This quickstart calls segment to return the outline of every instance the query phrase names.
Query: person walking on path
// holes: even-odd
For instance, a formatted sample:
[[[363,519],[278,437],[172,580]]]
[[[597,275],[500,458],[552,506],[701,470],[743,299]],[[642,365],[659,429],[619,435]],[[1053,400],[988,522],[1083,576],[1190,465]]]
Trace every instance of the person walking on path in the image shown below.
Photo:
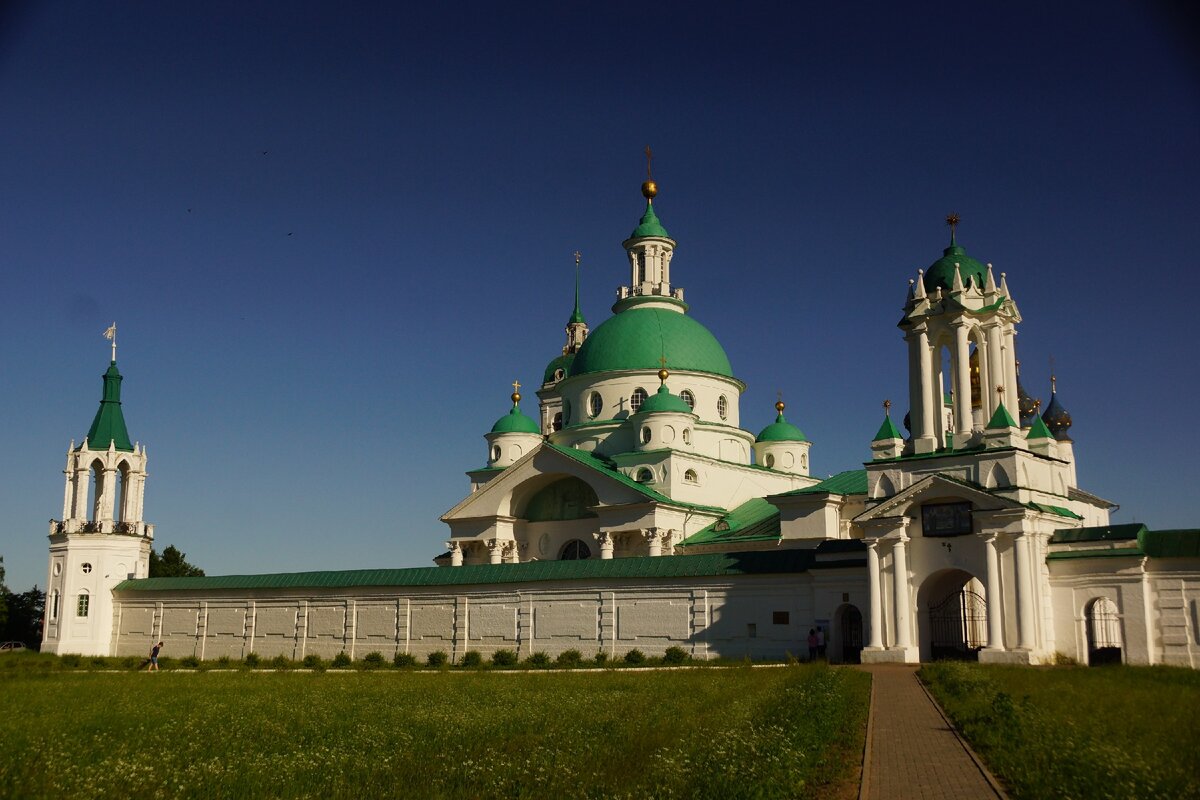
[[[155,644],[150,652],[149,664],[148,671],[159,671],[158,658],[159,653],[164,643],[161,641]]]

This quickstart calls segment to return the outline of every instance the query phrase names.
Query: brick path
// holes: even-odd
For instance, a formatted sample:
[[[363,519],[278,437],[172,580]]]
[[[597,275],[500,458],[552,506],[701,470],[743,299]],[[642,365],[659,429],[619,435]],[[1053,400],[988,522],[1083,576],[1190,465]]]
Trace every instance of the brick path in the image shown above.
[[[947,800],[954,798],[1002,798],[1006,797],[949,724],[918,682],[913,666],[873,665],[864,668],[873,676],[872,705],[860,800],[902,800],[932,798]]]

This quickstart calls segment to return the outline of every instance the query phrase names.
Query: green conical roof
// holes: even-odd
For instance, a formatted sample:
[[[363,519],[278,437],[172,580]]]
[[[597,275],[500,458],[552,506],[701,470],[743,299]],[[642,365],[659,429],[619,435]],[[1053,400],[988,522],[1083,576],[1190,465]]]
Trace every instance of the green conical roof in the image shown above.
[[[655,394],[644,401],[637,413],[642,414],[661,412],[692,414],[692,409],[679,397],[671,393],[664,382]]]
[[[1034,414],[1032,423],[1026,436],[1027,440],[1046,438],[1055,438],[1041,417]]]
[[[130,441],[121,406],[120,393],[122,379],[114,360],[103,377],[103,393],[99,408],[88,432],[86,440],[91,450],[106,450],[111,443],[117,451],[134,451]]]
[[[574,308],[567,324],[587,324],[583,316],[580,308],[579,295],[579,266],[577,262],[576,267],[574,304]]]
[[[998,406],[987,426],[987,429],[993,429],[1014,428],[1019,426],[1007,410],[1002,402]]]
[[[538,423],[521,412],[517,401],[514,401],[512,409],[505,415],[498,419],[491,429],[491,433],[528,433],[537,434],[541,433]]]
[[[654,211],[652,201],[648,200],[646,210],[641,218],[640,223],[631,234],[630,238],[649,237],[657,237],[670,238],[669,234],[661,224]]]
[[[786,421],[784,414],[780,411],[775,421],[762,430],[756,438],[756,442],[780,441],[803,442],[808,441],[802,431],[795,425]]]
[[[876,435],[872,441],[881,441],[893,439],[902,439],[904,438],[892,421],[889,414],[883,422]]]

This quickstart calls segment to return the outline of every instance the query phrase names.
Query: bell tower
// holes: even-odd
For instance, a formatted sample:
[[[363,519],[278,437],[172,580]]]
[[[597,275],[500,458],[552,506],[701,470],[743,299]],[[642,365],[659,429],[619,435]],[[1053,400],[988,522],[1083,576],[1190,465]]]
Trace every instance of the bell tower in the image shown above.
[[[104,334],[113,341],[113,358],[103,377],[103,391],[100,405],[85,438],[77,448],[72,440],[67,453],[62,519],[50,521],[49,534],[50,544],[43,649],[50,652],[108,656],[113,638],[112,588],[127,578],[146,578],[155,526],[144,523],[143,508],[147,456],[145,448],[130,441],[121,405],[122,376],[116,366],[115,324]]]
[[[657,298],[668,298],[677,302],[664,304],[667,309],[684,312],[682,289],[672,289],[670,281],[670,265],[676,244],[662,225],[655,212],[653,202],[658,192],[658,187],[651,175],[652,150],[647,146],[647,179],[642,185],[642,193],[647,202],[645,211],[638,225],[623,244],[630,262],[630,285],[618,288],[618,303],[614,308],[614,312],[634,304]]]
[[[991,264],[984,265],[969,256],[956,241],[957,213],[945,218],[951,230],[950,244],[938,260],[911,282],[900,326],[909,345],[910,422],[912,435],[905,449],[908,454],[920,454],[981,444],[984,430],[1005,396],[1015,408],[1019,394],[1016,370],[1015,335],[1021,318],[1002,272],[997,285]]]

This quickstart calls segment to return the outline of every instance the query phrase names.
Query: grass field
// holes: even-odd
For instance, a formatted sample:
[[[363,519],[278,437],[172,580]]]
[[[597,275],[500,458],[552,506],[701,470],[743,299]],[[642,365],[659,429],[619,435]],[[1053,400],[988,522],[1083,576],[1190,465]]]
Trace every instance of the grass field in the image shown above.
[[[1200,798],[1200,673],[1186,669],[1121,667],[1040,669],[943,663],[923,666],[920,676],[993,772],[1011,788],[1013,798]]]
[[[813,665],[770,669],[740,668],[644,672],[596,671],[531,674],[458,671],[122,673],[16,670],[0,671],[0,795],[25,798],[128,797],[489,797],[522,798],[608,797],[713,798],[832,797],[842,793],[860,758],[868,703],[868,675]]]

